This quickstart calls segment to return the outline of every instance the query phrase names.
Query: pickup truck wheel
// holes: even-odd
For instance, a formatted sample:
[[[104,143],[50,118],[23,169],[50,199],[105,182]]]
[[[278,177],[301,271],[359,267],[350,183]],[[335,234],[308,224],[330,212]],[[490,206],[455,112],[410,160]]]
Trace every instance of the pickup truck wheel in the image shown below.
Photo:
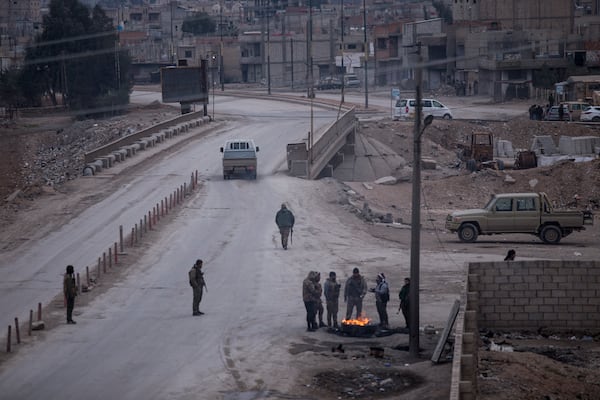
[[[464,223],[459,229],[458,232],[458,236],[461,241],[470,243],[476,241],[478,235],[478,231],[476,226],[472,224],[468,223]]]
[[[548,244],[556,244],[560,242],[562,236],[560,228],[556,226],[552,225],[546,225],[542,230],[540,234],[542,241]]]

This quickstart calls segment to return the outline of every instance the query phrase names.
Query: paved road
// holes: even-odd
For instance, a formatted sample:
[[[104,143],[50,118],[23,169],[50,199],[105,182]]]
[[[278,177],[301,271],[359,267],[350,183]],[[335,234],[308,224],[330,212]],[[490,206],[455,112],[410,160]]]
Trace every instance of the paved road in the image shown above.
[[[353,266],[359,266],[370,282],[381,270],[394,282],[399,282],[406,273],[407,248],[390,246],[362,232],[358,220],[340,208],[331,193],[333,181],[312,182],[288,177],[284,166],[286,142],[301,140],[307,129],[309,114],[305,106],[266,101],[225,98],[218,103],[221,117],[230,112],[230,120],[217,132],[202,137],[173,152],[166,152],[142,168],[132,169],[127,183],[58,230],[37,242],[0,256],[3,279],[0,291],[1,322],[8,325],[13,315],[25,316],[33,300],[47,303],[59,292],[64,264],[73,263],[78,271],[95,260],[114,239],[119,225],[131,226],[160,200],[189,178],[190,171],[198,169],[203,186],[134,266],[129,271],[126,278],[92,300],[89,306],[76,308],[77,325],[59,325],[37,342],[20,348],[17,356],[3,363],[0,372],[0,399],[37,399],[81,397],[88,399],[217,399],[257,387],[287,393],[299,383],[289,346],[302,344],[305,325],[301,300],[301,282],[310,270],[335,271],[343,282]],[[451,255],[424,251],[422,257],[424,297],[422,324],[442,325],[462,285],[462,264],[472,256],[466,253]],[[218,148],[227,138],[250,137],[261,147],[258,180],[222,180]],[[197,319],[191,316],[191,294],[186,273],[196,258],[204,258],[208,290],[201,307],[207,314]],[[281,203],[286,201],[298,220],[290,251],[280,250],[273,216]],[[334,118],[333,112],[318,110],[316,116],[316,127]],[[116,179],[110,171],[94,177],[101,185]],[[61,307],[47,311],[53,316],[61,316],[65,311]],[[375,315],[374,304],[365,306],[369,315]],[[481,254],[476,259],[491,259],[497,256]],[[443,280],[441,289],[432,279]]]

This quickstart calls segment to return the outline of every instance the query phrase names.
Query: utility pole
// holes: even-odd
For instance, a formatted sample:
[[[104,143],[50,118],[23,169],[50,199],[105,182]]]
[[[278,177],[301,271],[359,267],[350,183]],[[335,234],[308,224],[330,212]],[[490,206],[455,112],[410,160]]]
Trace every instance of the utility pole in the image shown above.
[[[365,108],[368,108],[368,58],[369,54],[367,37],[367,33],[366,0],[363,0],[363,25],[364,31],[365,63],[364,68],[365,102]]]
[[[312,31],[313,27],[312,22],[312,0],[309,0],[309,17],[307,23],[308,27],[307,32],[307,56],[308,60],[307,83],[307,96],[312,99],[314,97],[313,84],[314,86],[313,71],[312,43]]]
[[[266,14],[267,26],[267,76],[268,90],[268,94],[271,95],[271,82],[270,59],[270,19],[269,21],[270,13],[270,0],[267,0]]]
[[[341,103],[345,103],[345,75],[344,54],[344,49],[345,51],[344,44],[344,7],[343,0],[341,0],[341,67],[342,71],[341,88]]]
[[[220,40],[219,63],[219,76],[221,88],[221,91],[224,91],[224,73],[223,50],[223,18],[222,20],[223,12],[223,8],[222,1],[219,6],[220,14],[219,31],[220,29]]]
[[[419,326],[420,322],[419,317],[420,308],[419,304],[420,272],[420,214],[421,168],[421,140],[422,96],[421,89],[422,75],[421,70],[422,66],[421,53],[421,45],[419,41],[416,45],[417,62],[416,63],[416,100],[413,147],[412,201],[411,224],[410,279],[409,302],[409,354],[414,357],[419,357]]]
[[[170,0],[170,33],[171,39],[170,43],[171,63],[175,63],[174,50],[174,44],[173,23],[173,4],[174,0]]]

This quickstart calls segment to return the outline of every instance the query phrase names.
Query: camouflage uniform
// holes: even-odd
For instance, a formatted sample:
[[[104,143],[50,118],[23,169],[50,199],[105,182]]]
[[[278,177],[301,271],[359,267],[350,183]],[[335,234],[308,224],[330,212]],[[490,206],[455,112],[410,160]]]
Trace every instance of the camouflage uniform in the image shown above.
[[[67,266],[63,281],[63,290],[66,301],[67,307],[67,324],[73,324],[77,323],[72,319],[72,313],[73,313],[75,297],[77,296],[77,289],[73,266]]]
[[[202,299],[203,291],[204,285],[205,287],[205,282],[201,268],[202,268],[202,260],[198,260],[194,265],[189,272],[189,282],[193,289],[193,315],[196,316],[205,314],[199,310],[199,305]]]
[[[327,278],[324,284],[324,293],[326,301],[327,317],[327,326],[331,327],[333,322],[333,328],[338,328],[337,316],[339,307],[339,298],[341,285],[336,281],[336,274],[332,271],[329,278]]]

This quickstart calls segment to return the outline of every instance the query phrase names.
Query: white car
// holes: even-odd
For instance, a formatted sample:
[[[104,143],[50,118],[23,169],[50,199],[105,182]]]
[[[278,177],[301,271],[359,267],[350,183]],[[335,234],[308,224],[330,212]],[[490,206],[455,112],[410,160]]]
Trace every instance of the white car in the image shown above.
[[[580,121],[587,121],[600,122],[600,106],[591,106],[581,112],[580,119]]]
[[[422,99],[422,111],[423,119],[429,115],[432,115],[437,118],[452,119],[453,117],[452,113],[449,108],[437,100],[431,99]],[[396,102],[394,110],[394,120],[405,119],[413,119],[416,111],[416,99],[401,99]]]

